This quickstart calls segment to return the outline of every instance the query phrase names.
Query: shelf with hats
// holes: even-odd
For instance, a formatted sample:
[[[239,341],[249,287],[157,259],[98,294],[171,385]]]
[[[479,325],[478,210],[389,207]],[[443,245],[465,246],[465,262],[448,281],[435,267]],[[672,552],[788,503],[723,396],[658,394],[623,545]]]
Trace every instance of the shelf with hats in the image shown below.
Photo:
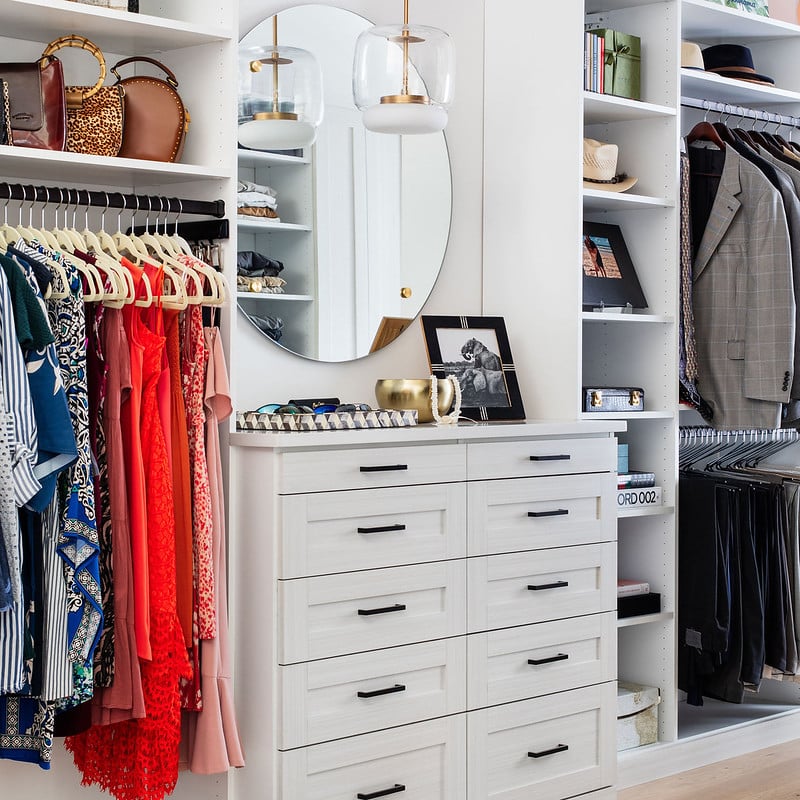
[[[776,87],[710,73],[685,69],[681,69],[681,92],[682,96],[760,107],[795,104],[800,104],[800,92],[792,91]]]
[[[582,194],[584,210],[590,211],[635,210],[639,209],[644,210],[654,208],[667,208],[676,206],[674,198],[643,195],[628,192],[616,194],[612,194],[606,191],[595,189],[584,189]]]

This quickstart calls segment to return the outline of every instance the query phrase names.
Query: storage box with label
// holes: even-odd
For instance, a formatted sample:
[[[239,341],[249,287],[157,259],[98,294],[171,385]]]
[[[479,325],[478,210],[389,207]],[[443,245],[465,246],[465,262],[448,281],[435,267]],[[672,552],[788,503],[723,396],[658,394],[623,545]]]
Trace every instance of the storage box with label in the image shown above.
[[[660,702],[660,689],[653,687],[619,681],[617,691],[617,750],[620,751],[658,742],[658,706]]]
[[[604,93],[637,100],[641,100],[641,39],[637,36],[608,29],[598,29],[591,32],[604,38],[604,80],[603,89]]]

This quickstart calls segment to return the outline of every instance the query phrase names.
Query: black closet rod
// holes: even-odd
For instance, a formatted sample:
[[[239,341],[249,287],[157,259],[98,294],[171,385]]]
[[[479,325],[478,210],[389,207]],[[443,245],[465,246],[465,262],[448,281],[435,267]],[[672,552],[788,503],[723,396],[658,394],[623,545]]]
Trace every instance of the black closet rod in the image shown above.
[[[776,113],[764,110],[760,110],[729,103],[688,97],[681,97],[681,106],[694,108],[706,111],[712,111],[723,114],[778,124],[787,127],[800,128],[800,118]]]
[[[0,199],[63,205],[70,206],[75,205],[165,213],[204,215],[220,218],[225,216],[225,205],[223,200],[206,201],[151,195],[125,194],[118,192],[92,191],[83,189],[15,184],[0,181]]]

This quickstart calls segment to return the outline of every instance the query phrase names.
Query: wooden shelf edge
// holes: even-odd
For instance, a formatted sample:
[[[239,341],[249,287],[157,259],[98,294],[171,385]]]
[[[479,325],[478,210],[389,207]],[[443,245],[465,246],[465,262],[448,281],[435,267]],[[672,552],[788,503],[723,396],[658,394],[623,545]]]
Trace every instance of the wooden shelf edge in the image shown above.
[[[648,507],[619,510],[617,513],[617,518],[627,518],[651,516],[669,515],[675,512],[675,507],[672,505],[663,505],[659,506],[652,506]]]

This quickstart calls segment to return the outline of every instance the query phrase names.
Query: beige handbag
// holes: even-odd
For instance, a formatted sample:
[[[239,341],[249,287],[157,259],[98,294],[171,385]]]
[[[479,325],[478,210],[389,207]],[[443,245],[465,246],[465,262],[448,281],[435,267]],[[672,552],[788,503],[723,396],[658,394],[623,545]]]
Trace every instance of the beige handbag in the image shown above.
[[[119,85],[103,86],[107,70],[104,56],[98,46],[85,37],[73,33],[53,41],[45,49],[43,57],[51,56],[63,47],[76,47],[86,50],[96,58],[100,67],[100,75],[94,86],[66,86],[67,141],[66,149],[71,152],[100,156],[118,156],[122,142],[124,89]]]

